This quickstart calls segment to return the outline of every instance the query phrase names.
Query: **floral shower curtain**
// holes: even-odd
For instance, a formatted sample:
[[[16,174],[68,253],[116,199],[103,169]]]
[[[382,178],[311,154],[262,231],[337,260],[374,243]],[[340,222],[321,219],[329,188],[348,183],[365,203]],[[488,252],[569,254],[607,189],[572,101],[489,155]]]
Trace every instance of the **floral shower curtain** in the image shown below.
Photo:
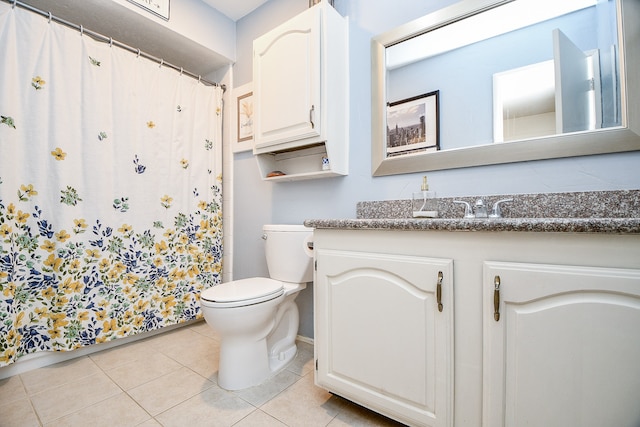
[[[221,282],[222,247],[221,170],[221,88],[203,84],[190,77],[35,14],[3,2],[0,6],[0,225],[0,366],[8,365],[23,355],[39,351],[64,351],[111,340],[201,317],[198,298],[201,290]]]

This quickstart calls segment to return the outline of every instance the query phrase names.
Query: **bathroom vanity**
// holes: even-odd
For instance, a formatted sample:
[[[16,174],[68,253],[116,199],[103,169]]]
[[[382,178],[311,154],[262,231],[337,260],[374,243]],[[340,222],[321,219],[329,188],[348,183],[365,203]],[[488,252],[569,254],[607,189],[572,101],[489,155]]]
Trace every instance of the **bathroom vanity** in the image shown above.
[[[634,218],[512,218],[475,220],[455,218],[427,219],[389,218],[363,218],[348,220],[308,220],[305,224],[313,227],[316,265],[314,289],[315,311],[316,384],[330,391],[409,425],[424,426],[564,426],[637,425],[640,419],[637,397],[640,393],[640,251],[640,219]]]

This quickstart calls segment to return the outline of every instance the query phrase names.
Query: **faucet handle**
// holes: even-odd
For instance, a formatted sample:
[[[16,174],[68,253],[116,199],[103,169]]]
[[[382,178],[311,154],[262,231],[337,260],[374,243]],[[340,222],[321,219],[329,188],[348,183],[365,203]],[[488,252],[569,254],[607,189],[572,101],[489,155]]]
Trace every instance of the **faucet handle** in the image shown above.
[[[467,219],[475,218],[472,207],[471,207],[470,203],[469,203],[465,201],[458,201],[454,200],[453,203],[465,205],[465,209],[464,218]]]
[[[490,213],[489,218],[502,218],[501,204],[504,203],[508,202],[512,202],[514,200],[511,198],[509,199],[503,199],[498,201],[494,203],[491,214]]]

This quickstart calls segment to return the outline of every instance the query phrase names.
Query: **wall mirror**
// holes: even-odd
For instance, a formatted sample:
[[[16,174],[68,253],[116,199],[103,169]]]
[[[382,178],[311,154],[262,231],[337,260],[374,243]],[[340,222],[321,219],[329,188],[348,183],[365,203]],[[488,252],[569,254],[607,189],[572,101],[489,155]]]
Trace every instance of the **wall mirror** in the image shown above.
[[[372,38],[372,175],[377,176],[544,159],[640,150],[640,2],[636,0],[465,0]]]

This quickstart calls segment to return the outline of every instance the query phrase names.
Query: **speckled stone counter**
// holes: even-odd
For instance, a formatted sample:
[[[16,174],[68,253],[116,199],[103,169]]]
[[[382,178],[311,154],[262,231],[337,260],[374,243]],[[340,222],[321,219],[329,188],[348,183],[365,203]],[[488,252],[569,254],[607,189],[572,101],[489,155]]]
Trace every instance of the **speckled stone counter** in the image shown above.
[[[438,199],[439,218],[431,219],[424,218],[412,219],[411,200],[399,200],[357,203],[357,219],[310,219],[303,222],[306,226],[317,228],[403,230],[478,231],[559,232],[640,234],[640,190],[623,191],[559,193],[487,196],[481,197],[489,208],[495,201],[511,197],[514,201],[504,205],[502,219],[463,219],[464,207],[453,203],[453,198]],[[454,199],[466,201],[473,204],[478,197],[462,197]]]

